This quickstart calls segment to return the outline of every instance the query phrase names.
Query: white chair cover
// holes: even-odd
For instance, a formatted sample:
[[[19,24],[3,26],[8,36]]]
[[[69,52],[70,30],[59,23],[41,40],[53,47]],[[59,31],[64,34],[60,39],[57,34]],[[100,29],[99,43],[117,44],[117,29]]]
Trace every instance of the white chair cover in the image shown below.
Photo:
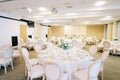
[[[91,47],[90,45],[89,52],[92,56],[93,55],[96,53],[97,53],[97,46],[96,45],[92,45]]]
[[[59,80],[59,79],[61,75],[61,69],[59,68],[60,67],[55,64],[49,64],[45,66],[45,73],[47,80]]]
[[[11,48],[6,49],[2,54],[2,57],[0,59],[0,65],[4,66],[5,70],[5,73],[7,73],[6,65],[7,66],[9,64],[11,64],[13,70],[13,66],[12,57],[13,49]]]
[[[88,68],[90,69],[83,69],[78,71],[73,74],[74,76],[74,80],[99,80],[97,79],[100,69],[101,63],[101,59],[100,59],[96,61]]]
[[[105,50],[106,49],[110,50],[111,45],[110,41],[107,41],[107,40],[103,42],[103,46]]]
[[[28,72],[28,76],[27,79],[29,80],[30,77],[31,79],[32,80],[34,79],[32,78],[35,78],[42,77],[44,73],[43,67],[39,65],[32,66],[30,63],[29,59],[26,58],[25,61]],[[43,78],[43,80],[44,80],[44,79]]]
[[[93,63],[89,69],[88,76],[89,74],[88,79],[89,80],[98,80],[98,75],[100,71],[101,63],[101,59],[97,60],[97,61]]]
[[[41,45],[35,45],[34,48],[35,52],[39,54],[41,50]]]
[[[45,71],[46,79],[49,80],[68,80],[68,74],[63,72],[60,67],[56,64],[52,63],[48,64],[45,66]]]
[[[108,57],[109,55],[109,50],[107,50],[103,52],[101,57],[102,61],[101,69],[100,69],[102,80],[103,80],[103,73],[104,67],[104,63]]]

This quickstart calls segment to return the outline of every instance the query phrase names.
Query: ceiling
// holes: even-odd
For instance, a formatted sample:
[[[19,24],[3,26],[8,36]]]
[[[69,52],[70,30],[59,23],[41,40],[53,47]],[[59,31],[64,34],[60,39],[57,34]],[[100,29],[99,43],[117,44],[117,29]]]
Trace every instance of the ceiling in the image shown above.
[[[1,16],[5,16],[17,19],[25,19],[30,20],[44,24],[49,25],[62,25],[73,24],[71,25],[78,24],[78,25],[85,24],[106,24],[113,21],[117,21],[120,20],[120,0],[0,0],[0,14]],[[95,3],[99,1],[105,1],[100,3],[102,4],[95,5],[97,4]]]

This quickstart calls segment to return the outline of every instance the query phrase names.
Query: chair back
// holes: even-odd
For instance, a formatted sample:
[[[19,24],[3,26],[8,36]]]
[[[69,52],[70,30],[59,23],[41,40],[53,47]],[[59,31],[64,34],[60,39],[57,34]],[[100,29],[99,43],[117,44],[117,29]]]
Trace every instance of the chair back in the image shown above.
[[[77,42],[76,47],[80,49],[83,49],[83,43],[81,42]]]
[[[42,39],[39,39],[37,42],[37,44],[43,46],[44,43]]]
[[[90,66],[88,74],[88,80],[98,80],[98,78],[97,78],[100,71],[101,63],[101,59],[100,59],[96,61]]]
[[[72,45],[73,47],[77,45],[77,40],[73,40],[72,43]]]
[[[27,49],[26,48],[22,48],[21,52],[22,50],[22,54],[24,58],[28,58],[29,60],[29,53]]]
[[[3,53],[2,55],[4,59],[8,59],[12,58],[13,49],[11,48],[7,48]]]
[[[32,71],[32,65],[30,63],[28,58],[25,58],[25,62],[28,72],[31,73]]]
[[[110,49],[111,45],[110,41],[107,41],[107,40],[103,42],[103,47],[106,49]]]
[[[47,64],[45,67],[45,73],[47,80],[59,80],[59,79],[61,75],[61,70],[59,66],[57,64],[51,63],[52,64]]]
[[[92,56],[93,55],[96,53],[97,53],[97,46],[96,45],[92,45],[91,47],[90,45],[89,52]]]
[[[36,45],[35,44],[34,49],[36,53],[40,53],[41,49],[41,45]]]

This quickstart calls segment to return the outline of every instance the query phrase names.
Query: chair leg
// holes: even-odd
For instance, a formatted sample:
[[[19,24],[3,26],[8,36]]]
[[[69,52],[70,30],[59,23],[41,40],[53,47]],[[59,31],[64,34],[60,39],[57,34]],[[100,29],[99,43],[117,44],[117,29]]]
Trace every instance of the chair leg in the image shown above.
[[[103,80],[103,75],[104,75],[102,70],[101,72],[100,70],[100,80]]]
[[[29,76],[27,76],[27,80],[29,80]]]
[[[45,75],[43,73],[42,78],[42,80],[45,80]]]
[[[25,77],[27,74],[27,70],[25,65]]]
[[[21,51],[19,56],[20,64],[22,62],[22,58]]]
[[[6,74],[7,72],[6,65],[4,65],[5,71]]]
[[[116,51],[114,48],[113,52],[112,56],[113,55],[117,52]]]
[[[11,66],[13,70],[13,62],[11,60]]]
[[[103,80],[103,75],[104,75],[102,70],[102,80]]]

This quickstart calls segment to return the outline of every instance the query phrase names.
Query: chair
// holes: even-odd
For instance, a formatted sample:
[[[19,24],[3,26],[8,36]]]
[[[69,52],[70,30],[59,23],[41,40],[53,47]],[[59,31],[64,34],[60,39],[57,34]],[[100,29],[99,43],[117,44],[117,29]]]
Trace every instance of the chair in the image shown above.
[[[27,75],[27,80],[29,80],[29,78],[32,80],[35,78],[42,77],[43,79],[44,80],[44,70],[42,66],[38,65],[32,66],[28,58],[25,58],[25,61],[27,69],[28,77]]]
[[[111,45],[110,41],[107,41],[107,40],[103,42],[103,46],[104,50],[110,50]]]
[[[116,51],[116,55],[120,55],[120,45],[119,43]]]
[[[113,54],[117,55],[116,51],[117,53],[118,44],[113,43],[112,45],[112,49],[113,49],[112,55],[115,55]]]
[[[14,58],[18,58],[19,56],[19,60],[21,55],[22,42],[20,42],[17,47],[18,48],[13,50],[13,53],[12,57]]]
[[[11,64],[12,69],[13,69],[13,65],[12,58],[13,49],[11,48],[6,49],[2,54],[2,57],[0,59],[0,65],[4,66],[5,70],[5,73],[7,73],[7,68],[6,68],[8,64]]]
[[[62,72],[61,68],[56,64],[52,63],[50,63],[45,66],[45,70],[46,80],[67,80],[68,79],[68,75],[67,74]]]
[[[37,44],[43,46],[44,44],[43,40],[42,39],[38,39]]]
[[[74,79],[75,80],[98,80],[98,75],[100,70],[101,64],[101,59],[100,59],[96,61],[88,68],[90,69],[85,69],[77,71],[78,72],[73,73]]]
[[[72,47],[76,46],[77,42],[77,40],[73,40],[72,43]]]
[[[29,53],[27,49],[26,48],[22,48],[21,52],[22,50],[22,54],[24,58],[25,61],[26,57],[29,61],[31,65],[37,65],[39,62],[39,60],[35,58],[31,59],[29,59]],[[25,69],[25,76],[26,74],[26,67]]]
[[[97,46],[96,45],[92,45],[91,47],[90,45],[89,52],[92,56],[96,53],[97,53]]]
[[[26,41],[26,48],[28,48],[29,52],[33,47],[34,46],[31,40],[30,39]]]
[[[72,47],[75,47],[79,49],[83,49],[83,43],[81,42],[76,41],[78,40],[73,40],[72,43]]]
[[[101,57],[102,63],[100,71],[102,79],[103,80],[103,74],[104,76],[103,71],[104,67],[104,63],[108,57],[109,56],[109,52],[111,51],[107,50],[103,52]]]
[[[28,58],[30,61],[31,64],[34,65],[39,63],[37,58],[35,58],[29,59],[29,54],[28,50],[26,48],[22,48],[22,53],[24,58]]]
[[[39,54],[41,50],[41,45],[35,45],[34,48],[35,52]]]
[[[80,49],[83,49],[83,43],[81,42],[77,42],[76,47]]]

